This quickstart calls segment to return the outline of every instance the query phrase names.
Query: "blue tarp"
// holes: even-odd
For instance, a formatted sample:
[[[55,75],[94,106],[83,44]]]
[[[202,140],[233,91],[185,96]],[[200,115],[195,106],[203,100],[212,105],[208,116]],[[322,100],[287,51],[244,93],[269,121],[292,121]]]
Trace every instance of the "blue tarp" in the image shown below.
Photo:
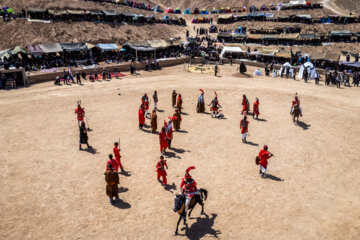
[[[107,51],[118,50],[118,46],[115,44],[98,44],[95,46],[99,48],[103,51]]]
[[[208,14],[210,13],[206,10],[203,10],[199,13],[202,14]]]

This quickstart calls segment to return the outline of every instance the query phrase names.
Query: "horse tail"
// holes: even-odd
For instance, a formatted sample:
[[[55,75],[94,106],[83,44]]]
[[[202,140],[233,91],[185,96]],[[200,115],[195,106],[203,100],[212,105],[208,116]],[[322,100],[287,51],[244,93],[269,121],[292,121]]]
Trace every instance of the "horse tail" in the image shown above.
[[[208,191],[205,189],[201,188],[200,191],[201,199],[205,201],[206,199],[207,201]]]

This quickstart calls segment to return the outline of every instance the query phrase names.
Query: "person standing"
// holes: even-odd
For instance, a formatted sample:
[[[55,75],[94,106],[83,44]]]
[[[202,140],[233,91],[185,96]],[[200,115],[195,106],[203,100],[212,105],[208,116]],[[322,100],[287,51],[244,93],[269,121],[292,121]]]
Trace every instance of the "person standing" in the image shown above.
[[[94,76],[95,80],[98,80],[98,75],[96,67],[94,71]]]
[[[114,69],[114,76],[117,80],[118,76],[118,69],[116,66]]]
[[[210,107],[211,115],[212,119],[214,115],[216,116],[217,114],[218,108],[222,106],[218,103],[220,102],[218,101],[216,92],[213,93],[215,93],[215,97],[212,101],[208,106],[212,106]]]
[[[109,198],[111,204],[115,203],[114,202],[113,197],[115,197],[115,201],[118,201],[119,199],[118,192],[119,192],[118,188],[119,180],[119,176],[117,172],[113,171],[113,168],[111,163],[107,165],[107,169],[105,173],[104,172],[105,178],[105,180],[107,184],[106,187],[106,194]]]
[[[155,90],[153,95],[154,107],[155,110],[158,110],[157,107],[158,100],[157,91]]]
[[[178,109],[175,109],[175,113],[173,114],[173,118],[171,119],[173,119],[175,131],[179,131],[180,130],[181,120],[182,122],[181,114]]]
[[[79,71],[77,71],[75,72],[76,78],[76,83],[80,85],[81,85],[81,82],[80,75]]]
[[[179,93],[177,98],[177,102],[176,107],[179,111],[181,114],[181,112],[183,101],[181,94]]]
[[[259,162],[259,174],[261,174],[264,179],[267,170],[268,160],[268,159],[272,157],[273,155],[266,150],[268,150],[268,146],[266,145],[265,144],[262,150],[261,149],[258,156]]]
[[[162,177],[162,186],[165,186],[167,183],[167,177],[166,179],[167,174],[165,168],[165,166],[167,170],[168,168],[167,161],[165,160],[163,155],[161,155],[160,160],[157,164],[156,166],[157,176],[157,180],[160,181],[160,177]]]
[[[90,148],[89,143],[88,145],[88,140],[87,129],[85,125],[85,122],[82,122],[80,128],[79,126],[80,135],[79,146],[79,150],[82,150],[82,146],[80,145],[85,144],[86,144],[88,149]]]
[[[218,70],[218,65],[216,62],[214,69],[214,75],[216,78],[219,68]]]
[[[139,129],[141,129],[142,130],[145,123],[145,110],[143,105],[141,105],[139,109],[138,115],[139,117]]]
[[[253,117],[254,119],[256,114],[256,119],[258,119],[259,114],[260,116],[259,109],[259,100],[257,97],[256,100],[253,105]]]
[[[166,125],[166,135],[169,149],[171,149],[171,143],[173,138],[173,134],[172,119],[173,118],[169,117],[169,120]]]
[[[172,107],[174,108],[176,105],[176,100],[177,94],[175,90],[176,89],[173,89],[172,96]]]
[[[102,75],[103,80],[106,80],[106,70],[107,69],[103,68]]]
[[[114,144],[113,152],[115,156],[115,159],[117,163],[118,167],[120,167],[120,169],[124,169],[123,168],[121,161],[120,149],[119,144],[120,143],[116,142]]]
[[[118,171],[118,167],[119,167],[116,160],[113,159],[113,155],[111,154],[108,155],[109,159],[107,162],[106,166],[110,166],[108,165],[111,164],[112,166],[112,170],[116,171],[117,173]],[[108,171],[108,167],[107,168]]]
[[[247,120],[247,116],[245,115],[243,119],[240,121],[240,125],[242,140],[243,143],[246,143],[247,141],[246,139],[248,131],[248,126],[249,122]]]
[[[154,109],[151,114],[150,116],[151,122],[152,133],[155,133],[157,129],[157,115],[155,109]]]
[[[198,89],[201,91],[201,95],[198,97],[197,108],[197,113],[204,113],[205,109],[204,98],[204,91],[202,89]]]
[[[243,107],[241,114],[242,115],[243,115],[245,111],[246,114],[248,114],[249,108],[249,102],[246,96],[247,95],[243,95],[242,105]]]
[[[163,126],[159,134],[160,151],[161,153],[165,153],[165,151],[168,147],[168,143],[167,138],[165,126],[164,128]]]
[[[82,109],[80,104],[78,104],[78,106],[75,110],[75,114],[77,114],[78,126],[80,127],[82,122],[83,122],[85,116],[85,112],[83,107]]]

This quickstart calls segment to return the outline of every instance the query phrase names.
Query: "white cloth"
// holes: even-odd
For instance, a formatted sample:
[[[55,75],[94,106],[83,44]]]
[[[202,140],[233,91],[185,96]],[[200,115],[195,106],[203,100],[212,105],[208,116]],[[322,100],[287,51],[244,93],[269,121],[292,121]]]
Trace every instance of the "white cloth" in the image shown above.
[[[266,173],[267,168],[265,168],[261,165],[258,165],[261,167],[259,167],[261,172],[264,173]]]
[[[245,139],[247,137],[247,133],[243,133],[242,135],[241,133],[242,139]]]
[[[260,69],[256,69],[258,70],[255,70],[254,75],[257,76],[263,76],[263,75]]]

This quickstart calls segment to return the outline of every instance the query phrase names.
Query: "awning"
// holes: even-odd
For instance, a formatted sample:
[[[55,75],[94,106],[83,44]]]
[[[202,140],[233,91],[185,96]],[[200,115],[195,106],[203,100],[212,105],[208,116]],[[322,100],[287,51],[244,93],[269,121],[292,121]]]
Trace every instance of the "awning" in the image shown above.
[[[235,39],[243,39],[247,37],[247,35],[245,34],[234,34],[233,37]]]
[[[114,10],[102,10],[102,12],[103,12],[105,16],[117,16],[121,13],[119,13]]]
[[[146,47],[133,47],[134,50],[141,51],[155,51],[155,48],[150,47],[144,48]]]
[[[334,30],[330,31],[329,37],[333,37],[337,36],[338,37],[351,36],[353,35],[351,31],[349,30]]]
[[[63,51],[59,43],[55,43],[53,44],[39,44],[40,48],[42,49],[44,53],[54,53],[61,52]]]
[[[280,52],[276,52],[274,56],[278,58],[282,58],[291,59],[292,57],[291,52],[285,51],[278,51]]]
[[[117,45],[114,43],[111,43],[107,44],[97,44],[96,47],[97,47],[103,51],[110,51],[117,50],[119,49]]]
[[[352,62],[340,61],[341,66],[342,65],[347,65],[345,66],[360,68],[360,62]]]
[[[290,33],[292,34],[281,33],[279,37],[280,39],[284,39],[293,40],[298,38],[299,37],[299,33]]]
[[[36,54],[40,54],[44,53],[43,51],[38,44],[34,45],[31,45],[27,46],[28,51],[31,53]]]
[[[143,47],[146,48],[151,46],[149,45],[148,41],[137,41],[135,42],[127,42],[122,46],[127,46],[131,48],[139,47]]]
[[[11,50],[9,49],[5,50],[0,51],[0,59],[2,59],[3,60],[6,56],[6,58],[10,57],[10,54],[9,54]]]
[[[76,51],[80,51],[87,50],[87,47],[85,43],[60,43],[60,45],[63,50],[63,51],[67,52]]]
[[[313,34],[300,34],[299,37],[301,39],[306,40],[319,39],[319,37],[317,35]]]
[[[12,55],[15,55],[19,53],[24,53],[25,54],[28,52],[26,50],[18,46],[16,46],[11,52]]]
[[[104,14],[100,11],[91,11],[87,12],[91,15],[98,16],[100,16]]]
[[[45,9],[35,8],[30,8],[26,11],[29,13],[45,13],[46,10]]]
[[[83,15],[86,13],[84,11],[80,10],[66,10],[67,13],[73,15]]]
[[[261,39],[263,36],[263,34],[248,34],[247,37],[249,39]]]
[[[65,10],[48,10],[49,14],[56,16],[67,15],[67,11]]]
[[[221,59],[226,52],[237,53],[243,53],[247,52],[243,50],[239,47],[229,47],[225,46],[222,50],[220,56]]]
[[[281,35],[277,34],[264,34],[261,39],[270,40],[275,40],[279,39],[279,36]]]

